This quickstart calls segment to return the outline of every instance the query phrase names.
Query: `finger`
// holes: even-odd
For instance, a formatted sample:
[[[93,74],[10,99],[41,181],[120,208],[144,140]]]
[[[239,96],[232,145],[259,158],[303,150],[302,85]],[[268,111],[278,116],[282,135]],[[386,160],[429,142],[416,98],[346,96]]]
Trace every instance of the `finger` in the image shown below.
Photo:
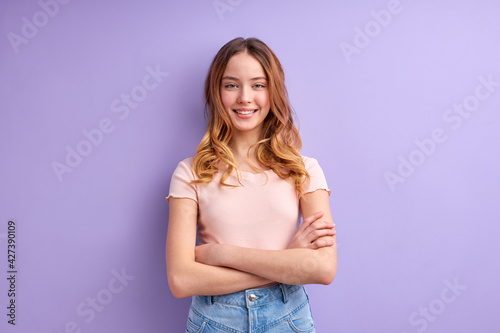
[[[316,221],[310,224],[308,228],[320,229],[325,228],[335,228],[335,224],[332,222],[323,220],[323,221],[316,220]]]
[[[321,211],[319,211],[309,216],[303,220],[302,226],[308,227],[310,225],[315,221],[323,216],[325,214]]]
[[[321,230],[335,230],[332,222],[326,221],[318,221],[313,223],[306,227],[305,225],[297,231],[293,240],[302,241],[309,245],[311,242],[315,241],[318,237],[316,231]],[[332,233],[327,231],[327,235],[332,235],[336,232]]]
[[[318,240],[319,238],[327,236],[333,237],[336,233],[334,230],[330,229],[323,229],[321,230],[316,230],[307,235],[306,240],[308,243],[312,243]]]
[[[303,221],[296,232],[290,244],[303,244],[303,246],[298,246],[301,247],[308,247],[310,244],[310,240],[309,242],[305,240],[308,234],[312,231],[316,229],[317,229],[316,226],[308,230],[306,229],[310,228],[311,224],[319,219],[324,215],[323,212],[319,211],[303,219]]]
[[[332,231],[336,233],[337,231],[334,227],[326,226],[321,226],[323,227],[315,228],[308,228],[302,233],[307,236],[305,237],[310,237],[310,235],[314,235],[318,233],[318,232],[327,231]]]
[[[315,241],[316,242],[311,243],[311,248],[316,249],[322,248],[325,247],[329,247],[335,245],[335,242],[332,237],[328,239],[324,239]]]
[[[326,229],[331,230],[335,230],[335,227],[333,223],[328,221],[318,221],[313,223],[304,230],[304,234],[308,234],[315,231],[316,230],[321,230]]]
[[[312,215],[308,216],[309,217],[304,218],[298,229],[296,233],[296,235],[299,235],[306,229],[316,220],[321,217],[322,213],[321,212],[317,212]]]

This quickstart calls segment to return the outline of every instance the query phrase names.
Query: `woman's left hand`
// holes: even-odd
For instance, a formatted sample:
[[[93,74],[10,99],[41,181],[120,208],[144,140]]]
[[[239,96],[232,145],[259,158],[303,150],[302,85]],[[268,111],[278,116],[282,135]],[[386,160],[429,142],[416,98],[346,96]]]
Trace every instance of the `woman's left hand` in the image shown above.
[[[287,249],[298,248],[308,248],[315,249],[332,246],[335,244],[334,237],[332,237],[336,234],[335,225],[333,222],[323,221],[319,220],[323,217],[323,212],[317,212],[303,219],[303,222],[297,231]]]

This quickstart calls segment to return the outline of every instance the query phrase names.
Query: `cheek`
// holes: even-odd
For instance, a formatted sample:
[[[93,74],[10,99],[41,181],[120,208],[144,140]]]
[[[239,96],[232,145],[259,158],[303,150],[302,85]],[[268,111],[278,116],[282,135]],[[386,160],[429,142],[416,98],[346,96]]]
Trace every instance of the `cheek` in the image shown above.
[[[231,107],[234,103],[234,99],[232,95],[231,94],[227,92],[221,91],[221,99],[223,104],[226,109]]]
[[[266,119],[268,116],[270,112],[270,111],[268,108],[263,114],[263,119]]]
[[[268,108],[270,106],[269,95],[267,92],[265,93],[259,94],[256,98],[257,103],[262,107],[264,107],[264,106]]]

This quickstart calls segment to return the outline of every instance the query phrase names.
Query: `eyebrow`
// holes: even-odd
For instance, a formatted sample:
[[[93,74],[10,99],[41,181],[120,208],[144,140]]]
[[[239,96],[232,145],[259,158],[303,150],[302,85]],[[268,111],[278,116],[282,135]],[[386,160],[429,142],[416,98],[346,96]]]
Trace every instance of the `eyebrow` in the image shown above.
[[[225,76],[221,79],[224,80],[230,80],[239,81],[239,79],[235,77],[229,76]],[[263,76],[258,76],[260,77],[255,77],[250,80],[267,80],[267,78]]]

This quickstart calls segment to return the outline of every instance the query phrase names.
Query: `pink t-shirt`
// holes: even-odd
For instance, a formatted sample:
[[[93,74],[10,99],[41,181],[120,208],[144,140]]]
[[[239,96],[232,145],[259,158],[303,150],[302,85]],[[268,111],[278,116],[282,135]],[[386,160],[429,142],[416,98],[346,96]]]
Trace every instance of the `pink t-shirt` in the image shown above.
[[[274,250],[286,249],[291,241],[300,223],[301,214],[298,195],[293,185],[288,181],[282,179],[271,170],[255,174],[248,172],[240,171],[240,181],[245,186],[231,187],[219,185],[223,172],[219,171],[211,182],[207,184],[188,184],[196,177],[192,168],[193,157],[180,161],[172,176],[168,200],[172,197],[192,199],[198,203],[198,244],[212,243],[229,244],[245,247]],[[310,185],[304,184],[304,193],[312,192],[319,189],[326,190],[329,196],[331,194],[323,172],[316,159],[303,156],[306,169],[310,175]],[[239,185],[234,171],[226,180],[227,184]]]

